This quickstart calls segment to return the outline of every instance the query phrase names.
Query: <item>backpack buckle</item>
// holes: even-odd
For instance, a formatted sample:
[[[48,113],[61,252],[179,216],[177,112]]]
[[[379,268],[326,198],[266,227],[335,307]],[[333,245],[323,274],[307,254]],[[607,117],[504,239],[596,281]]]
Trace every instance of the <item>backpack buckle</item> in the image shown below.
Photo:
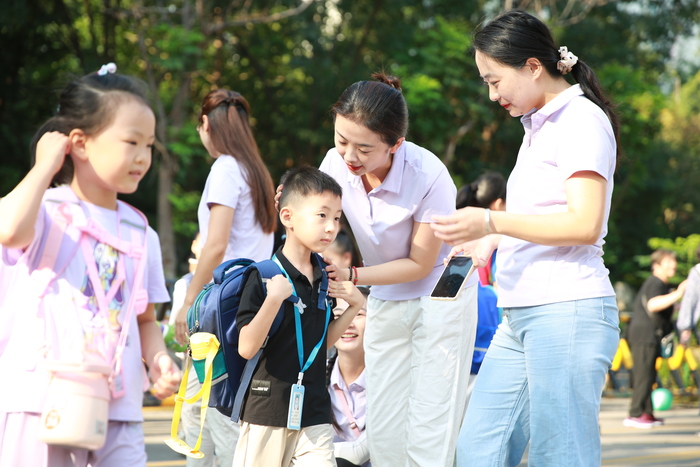
[[[76,226],[81,230],[94,238],[100,243],[106,243],[107,235],[107,231],[101,225],[97,223],[90,217],[85,224],[81,226]]]
[[[135,293],[134,306],[134,313],[138,315],[146,311],[148,304],[148,294],[146,290],[142,288],[138,288],[140,289],[132,291],[132,293]]]

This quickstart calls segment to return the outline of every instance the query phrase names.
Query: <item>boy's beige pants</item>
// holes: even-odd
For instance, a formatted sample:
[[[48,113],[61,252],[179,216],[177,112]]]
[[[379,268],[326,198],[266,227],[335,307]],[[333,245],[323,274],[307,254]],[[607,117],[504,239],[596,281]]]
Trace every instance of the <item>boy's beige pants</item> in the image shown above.
[[[240,434],[234,457],[233,467],[266,467],[275,466],[286,467],[290,466],[301,467],[335,467],[336,463],[333,453],[333,430],[330,424],[319,425],[303,428],[298,431],[280,427],[272,427],[250,424],[244,421],[241,426]]]

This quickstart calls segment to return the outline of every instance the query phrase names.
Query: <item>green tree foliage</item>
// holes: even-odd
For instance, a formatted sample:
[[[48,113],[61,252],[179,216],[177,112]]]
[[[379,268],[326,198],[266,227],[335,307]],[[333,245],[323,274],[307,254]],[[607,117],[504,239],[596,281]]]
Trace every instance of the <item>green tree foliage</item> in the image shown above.
[[[649,253],[647,239],[687,236],[700,230],[695,210],[700,202],[694,188],[698,172],[698,98],[699,76],[678,85],[675,95],[666,94],[673,71],[665,68],[673,42],[700,20],[696,0],[621,0],[606,3],[593,0],[506,0],[498,3],[479,0],[193,0],[5,0],[0,3],[0,134],[6,146],[1,161],[0,193],[8,192],[30,167],[27,147],[34,130],[55,111],[56,95],[70,75],[83,75],[115,60],[121,72],[137,75],[148,83],[159,128],[153,167],[138,192],[127,199],[145,211],[161,235],[167,274],[173,278],[189,251],[189,244],[196,225],[196,207],[211,162],[195,131],[199,103],[209,90],[224,87],[241,92],[251,103],[251,120],[262,155],[276,180],[291,166],[303,163],[317,165],[333,143],[332,123],[328,111],[345,87],[382,69],[401,78],[411,117],[409,138],[431,150],[444,160],[459,187],[489,168],[508,174],[514,165],[522,137],[522,125],[491,102],[476,69],[470,49],[473,30],[505,6],[525,8],[538,13],[553,27],[556,39],[593,67],[618,105],[622,120],[622,142],[626,154],[618,169],[605,258],[614,280],[624,279],[639,285],[638,257]]]

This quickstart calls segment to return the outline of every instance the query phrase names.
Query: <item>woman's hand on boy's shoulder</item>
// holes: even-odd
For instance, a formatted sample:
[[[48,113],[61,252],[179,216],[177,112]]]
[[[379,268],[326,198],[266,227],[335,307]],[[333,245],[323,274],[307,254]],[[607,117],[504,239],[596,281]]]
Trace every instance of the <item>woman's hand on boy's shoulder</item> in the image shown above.
[[[329,265],[325,269],[329,279],[331,279],[331,282],[337,282],[348,281],[350,277],[350,270],[347,268],[339,268],[332,262],[330,258],[324,257],[323,256],[323,260]]]
[[[279,301],[280,303],[292,295],[293,291],[292,286],[288,279],[283,274],[278,274],[266,281],[267,297]]]
[[[70,153],[70,141],[69,137],[62,133],[55,131],[43,134],[37,143],[35,156],[36,160],[35,167],[40,168],[45,168],[52,176],[60,170],[65,160],[66,155]]]
[[[344,300],[351,306],[360,307],[364,304],[364,296],[356,286],[351,281],[339,281],[333,280],[329,282],[328,293],[331,297]]]

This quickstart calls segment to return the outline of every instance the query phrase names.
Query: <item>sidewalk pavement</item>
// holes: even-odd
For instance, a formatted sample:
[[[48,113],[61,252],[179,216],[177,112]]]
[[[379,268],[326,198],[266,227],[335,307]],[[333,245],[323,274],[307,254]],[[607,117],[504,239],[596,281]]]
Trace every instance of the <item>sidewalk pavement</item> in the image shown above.
[[[601,406],[600,423],[602,436],[603,466],[624,466],[628,467],[647,466],[682,467],[694,466],[700,467],[700,437],[696,435],[700,430],[700,419],[697,403],[683,405],[675,401],[671,410],[655,412],[656,417],[665,418],[665,425],[648,429],[625,428],[621,423],[627,415],[630,399],[625,397],[604,397]],[[162,441],[169,438],[173,406],[168,406],[144,408],[146,444],[149,467],[173,467],[185,465],[184,457],[170,450]],[[520,465],[528,466],[526,457]]]

